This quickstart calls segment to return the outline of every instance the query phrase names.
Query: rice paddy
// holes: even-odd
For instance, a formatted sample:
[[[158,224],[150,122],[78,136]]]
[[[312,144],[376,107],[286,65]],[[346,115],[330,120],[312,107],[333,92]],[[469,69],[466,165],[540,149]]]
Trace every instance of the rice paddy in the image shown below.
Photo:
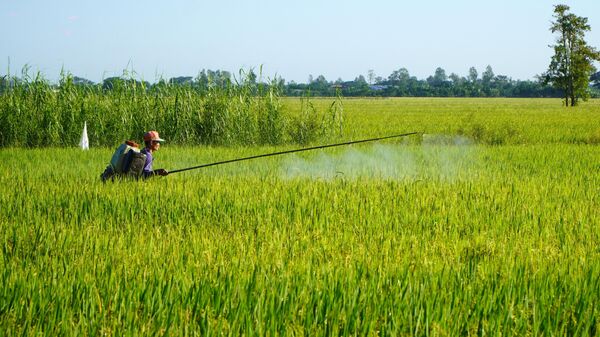
[[[413,99],[344,99],[343,131],[320,142],[346,141],[412,131],[424,132],[423,136],[273,157],[185,172],[141,182],[100,183],[99,176],[121,139],[114,139],[114,146],[82,151],[74,147],[0,148],[0,335],[169,335],[184,336],[245,335],[342,336],[573,335],[599,335],[600,321],[600,102],[596,99],[569,110],[553,99]],[[296,148],[299,144],[229,146],[205,145],[186,146],[166,143],[155,155],[155,168],[177,169],[227,159]],[[297,114],[303,109],[298,99],[282,99],[280,108]],[[312,99],[316,110],[326,111],[332,99]]]

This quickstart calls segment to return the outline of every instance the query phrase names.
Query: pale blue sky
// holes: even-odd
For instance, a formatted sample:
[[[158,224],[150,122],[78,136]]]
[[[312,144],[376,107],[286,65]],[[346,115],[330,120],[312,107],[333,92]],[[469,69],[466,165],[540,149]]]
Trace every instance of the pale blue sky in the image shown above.
[[[350,80],[372,68],[377,76],[386,77],[393,71],[405,66],[413,76],[423,79],[432,74],[438,66],[465,77],[472,65],[481,73],[488,64],[499,74],[522,80],[531,79],[547,68],[552,51],[548,46],[555,40],[549,29],[554,4],[566,3],[576,15],[587,17],[593,29],[586,37],[590,45],[600,48],[600,0],[551,1],[541,0],[494,0],[414,1],[371,0],[321,1],[315,0],[293,1],[262,0],[258,1],[226,0],[204,1],[180,0],[165,1],[8,0],[0,0],[0,74],[6,75],[9,57],[11,73],[19,72],[24,64],[29,64],[33,71],[40,71],[50,80],[55,81],[62,67],[76,75],[98,82],[107,77],[121,74],[128,64],[144,79],[154,83],[157,77],[194,76],[202,69],[227,70],[235,73],[241,68],[258,67],[262,65],[267,78],[277,74],[287,81],[306,82],[309,75],[324,75],[330,82],[337,79]]]

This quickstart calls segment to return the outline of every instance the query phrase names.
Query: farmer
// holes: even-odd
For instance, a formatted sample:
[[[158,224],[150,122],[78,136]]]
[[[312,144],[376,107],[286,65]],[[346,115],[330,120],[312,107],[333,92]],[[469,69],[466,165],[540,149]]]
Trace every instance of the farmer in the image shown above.
[[[145,164],[143,168],[142,175],[145,179],[157,175],[164,176],[168,175],[168,171],[164,169],[153,170],[153,153],[157,151],[160,147],[160,143],[165,141],[160,138],[157,131],[147,131],[144,135],[145,148],[140,152],[146,155],[146,159]]]

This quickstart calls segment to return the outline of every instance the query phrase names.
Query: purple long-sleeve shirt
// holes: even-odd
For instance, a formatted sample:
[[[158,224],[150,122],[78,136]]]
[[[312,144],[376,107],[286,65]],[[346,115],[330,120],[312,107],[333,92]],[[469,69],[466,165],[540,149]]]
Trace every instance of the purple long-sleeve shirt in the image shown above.
[[[152,152],[147,148],[142,149],[140,152],[146,155],[146,159],[144,167],[142,171],[144,178],[147,178],[153,175],[153,159]]]

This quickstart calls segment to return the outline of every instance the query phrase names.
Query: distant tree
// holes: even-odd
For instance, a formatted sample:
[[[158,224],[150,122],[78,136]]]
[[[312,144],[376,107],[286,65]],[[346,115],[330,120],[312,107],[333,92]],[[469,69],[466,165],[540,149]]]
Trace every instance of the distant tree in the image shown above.
[[[181,76],[177,77],[173,77],[169,79],[169,83],[171,84],[180,85],[192,84],[193,80],[194,79],[190,76]]]
[[[203,70],[199,72],[197,76],[194,78],[193,85],[197,90],[202,91],[208,88],[208,84],[209,82],[206,70],[204,68]]]
[[[488,65],[485,70],[482,74],[481,79],[481,84],[484,95],[489,97],[490,96],[497,96],[500,94],[493,87],[493,82],[495,75],[490,65]]]
[[[469,73],[467,77],[468,81],[469,82],[465,84],[464,88],[465,92],[465,96],[475,97],[479,97],[482,96],[481,83],[477,69],[474,67],[470,67],[469,69]]]
[[[325,96],[329,94],[332,94],[330,88],[330,84],[323,75],[320,75],[310,83],[310,88],[313,94],[316,95],[321,96]]]
[[[497,91],[497,95],[494,96],[512,96],[511,83],[511,79],[504,75],[496,75],[493,81],[495,87]]]
[[[285,79],[281,77],[278,77],[276,76],[272,83],[273,84],[277,86],[279,90],[283,90],[285,87]]]
[[[467,95],[467,91],[465,85],[467,81],[467,79],[463,77],[462,77],[455,73],[451,73],[449,76],[449,79],[451,82],[452,95],[454,96],[463,97]]]
[[[408,82],[410,78],[409,71],[405,68],[401,68],[401,69],[393,71],[391,75],[388,77],[388,81],[393,82],[391,83],[398,82]]]
[[[209,84],[214,85],[218,87],[224,87],[232,83],[232,78],[231,74],[227,71],[215,70],[217,71],[210,70],[206,70],[206,77]],[[240,70],[240,74],[241,80],[247,80],[251,82],[256,79],[256,76],[251,69],[248,74],[247,74]]]
[[[598,89],[600,89],[600,72],[596,72],[590,77],[590,81],[592,84],[592,86]]]
[[[511,79],[504,75],[499,75],[495,77],[495,82],[504,83],[509,83]]]
[[[369,86],[364,76],[363,75],[359,75],[353,82],[348,83],[347,87],[348,88],[344,91],[348,93],[348,96],[367,96],[369,93]]]
[[[409,87],[411,78],[409,72],[406,68],[401,68],[401,69],[393,71],[388,77],[385,83],[390,86],[386,93],[387,95],[392,96],[410,96]]]
[[[451,73],[449,76],[449,78],[452,82],[455,85],[460,84],[462,82],[462,78],[457,74],[455,73]]]
[[[354,81],[358,83],[364,84],[368,84],[363,75],[359,75]]]
[[[258,77],[252,68],[251,68],[247,74],[246,80],[250,83],[252,84],[256,84],[257,82]]]
[[[493,80],[495,75],[490,65],[489,64],[486,68],[486,69],[482,74],[482,81],[484,84],[488,84]]]
[[[311,82],[311,84],[327,84],[327,80],[326,79],[323,75],[319,75],[318,77]]]
[[[374,70],[370,69],[369,71],[368,69],[368,75],[367,75],[368,80],[368,84],[373,84],[376,76]]]
[[[430,96],[440,96],[444,97],[452,95],[451,89],[451,85],[452,85],[449,81],[444,69],[438,66],[435,71],[434,75],[427,78],[426,81],[430,89],[427,95]]]
[[[84,78],[76,76],[74,76],[73,79],[73,84],[77,85],[88,86],[92,86],[96,84],[94,82]]]
[[[589,82],[590,76],[597,70],[592,63],[596,60],[600,60],[600,54],[584,40],[585,32],[590,31],[591,27],[587,22],[587,18],[577,16],[568,12],[570,7],[566,5],[556,5],[554,11],[553,17],[557,20],[553,22],[550,29],[552,33],[557,33],[556,44],[553,46],[554,52],[547,72],[543,74],[544,84],[550,84],[563,92],[564,101],[566,106],[575,106],[580,98],[586,101],[589,96]]]
[[[600,72],[596,72],[590,77],[591,87],[591,93],[590,97],[595,98],[600,98]]]
[[[475,67],[471,67],[469,70],[469,74],[468,77],[469,81],[473,83],[477,82],[478,76],[478,72]]]
[[[448,78],[446,74],[444,69],[440,67],[437,67],[433,76],[428,77],[427,81],[430,85],[435,86],[440,86],[447,82]]]
[[[127,88],[144,89],[151,87],[150,83],[146,81],[141,81],[131,78],[126,78],[115,76],[117,77],[111,77],[104,79],[102,85],[102,89],[107,90],[122,90]]]
[[[117,87],[119,84],[123,82],[123,80],[119,77],[110,77],[103,80],[102,88],[106,90],[111,90]]]
[[[7,90],[9,86],[8,83],[9,85],[8,75],[5,75],[0,77],[0,94],[1,94]]]

